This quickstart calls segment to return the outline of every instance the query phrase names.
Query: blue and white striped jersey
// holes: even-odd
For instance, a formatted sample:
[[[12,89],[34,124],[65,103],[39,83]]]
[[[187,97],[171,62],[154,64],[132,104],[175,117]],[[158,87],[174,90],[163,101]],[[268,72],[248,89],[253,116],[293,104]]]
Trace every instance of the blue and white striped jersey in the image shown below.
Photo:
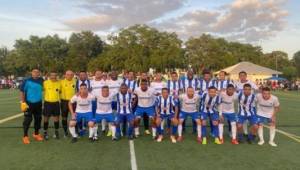
[[[119,92],[116,96],[117,100],[117,113],[120,114],[131,114],[132,112],[132,94],[127,92],[126,94],[123,94]]]
[[[183,79],[181,82],[181,88],[183,89],[184,93],[185,93],[188,87],[193,87],[195,91],[198,91],[199,87],[199,82],[197,78],[189,79],[185,78],[187,79]]]
[[[203,93],[201,97],[201,99],[200,108],[201,112],[208,113],[217,113],[218,111],[218,107],[221,103],[221,97],[219,95],[213,96],[215,97],[210,97],[208,93]]]
[[[199,86],[200,90],[202,93],[207,92],[208,88],[212,86],[217,87],[217,85],[216,80],[212,80],[214,79],[207,81],[203,80],[205,79],[200,79],[199,82]]]
[[[138,86],[137,81],[135,80],[131,80],[127,79],[123,82],[128,86],[128,90],[129,89],[133,92]]]
[[[233,81],[232,81],[228,79],[226,80],[217,80],[216,82],[216,86],[218,91],[225,90],[226,90],[226,89],[229,84],[233,84],[234,85]]]
[[[174,111],[174,107],[177,107],[178,103],[178,102],[174,97],[170,95],[166,99],[161,96],[158,96],[156,100],[156,108],[160,111],[158,112],[162,115],[168,115],[176,113]]]
[[[247,116],[256,115],[256,111],[255,102],[256,99],[255,94],[252,93],[251,95],[247,96],[246,96],[241,92],[240,94],[239,92],[238,99],[238,114],[243,116]]]
[[[177,96],[179,95],[179,91],[181,88],[181,84],[179,80],[176,81],[168,80],[167,85],[168,91],[169,89],[169,94],[173,96]]]

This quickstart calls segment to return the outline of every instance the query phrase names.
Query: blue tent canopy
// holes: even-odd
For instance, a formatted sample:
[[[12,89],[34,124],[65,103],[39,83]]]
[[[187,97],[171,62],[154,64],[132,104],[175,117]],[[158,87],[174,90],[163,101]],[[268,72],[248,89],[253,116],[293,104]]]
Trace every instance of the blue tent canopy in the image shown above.
[[[274,80],[279,81],[284,81],[288,79],[286,79],[281,77],[273,76],[264,80],[271,80],[276,81]]]

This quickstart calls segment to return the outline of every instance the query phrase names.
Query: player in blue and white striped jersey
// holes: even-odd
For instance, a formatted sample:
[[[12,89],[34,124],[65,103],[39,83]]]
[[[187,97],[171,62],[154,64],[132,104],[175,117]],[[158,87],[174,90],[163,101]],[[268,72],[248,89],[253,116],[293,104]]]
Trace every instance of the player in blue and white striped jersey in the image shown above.
[[[178,98],[180,89],[181,89],[181,84],[179,80],[178,79],[178,74],[176,72],[172,72],[171,75],[171,80],[168,80],[167,83],[167,87],[169,91],[169,94],[176,98]]]
[[[187,73],[187,77],[181,81],[181,86],[183,94],[184,93],[186,93],[187,89],[188,88],[192,87],[197,94],[199,90],[199,81],[198,79],[194,77],[194,74],[192,70],[189,70]]]
[[[172,127],[172,131],[170,137],[172,143],[176,143],[176,139],[175,136],[177,129],[178,119],[177,121],[178,109],[178,102],[173,96],[169,95],[168,89],[167,88],[163,88],[160,96],[157,97],[156,102],[156,123],[158,135],[157,142],[161,142],[163,138],[163,132],[164,120],[171,121]]]
[[[218,75],[218,79],[216,81],[216,87],[219,92],[224,91],[226,91],[228,85],[230,84],[234,84],[234,82],[229,79],[226,79],[226,74],[228,74],[224,71],[220,71]]]
[[[208,88],[213,86],[216,87],[217,87],[217,85],[216,80],[212,79],[211,72],[208,70],[204,70],[202,73],[203,77],[199,80],[199,88],[201,93],[207,92]]]
[[[124,80],[124,82],[127,86],[128,87],[128,91],[129,93],[133,93],[138,86],[137,81],[135,79],[134,72],[129,72],[128,74],[128,78]]]

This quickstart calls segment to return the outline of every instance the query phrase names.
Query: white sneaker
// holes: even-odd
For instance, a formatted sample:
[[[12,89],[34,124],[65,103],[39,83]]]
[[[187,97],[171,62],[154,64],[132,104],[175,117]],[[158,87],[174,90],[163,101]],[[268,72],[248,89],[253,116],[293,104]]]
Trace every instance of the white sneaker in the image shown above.
[[[164,137],[160,136],[157,138],[157,142],[162,142],[163,138]]]
[[[277,144],[272,141],[269,141],[269,144],[274,147],[277,147]]]
[[[264,143],[263,139],[262,141],[261,139],[258,143],[258,145],[263,145]]]

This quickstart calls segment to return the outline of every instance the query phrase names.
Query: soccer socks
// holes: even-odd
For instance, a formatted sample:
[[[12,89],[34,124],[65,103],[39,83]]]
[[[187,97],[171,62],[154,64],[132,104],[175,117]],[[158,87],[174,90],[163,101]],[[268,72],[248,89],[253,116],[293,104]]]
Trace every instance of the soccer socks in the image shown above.
[[[112,125],[111,124],[112,137],[113,139],[116,138],[116,126]]]
[[[102,127],[102,131],[105,131],[106,127],[106,122],[104,118],[101,123]]]
[[[201,138],[201,125],[197,125],[197,132],[198,138]]]
[[[32,121],[32,116],[31,115],[29,116],[25,116],[24,119],[23,123],[24,137],[27,136],[28,136],[28,130]]]
[[[49,126],[49,122],[44,122],[44,133],[48,133],[47,132]]]
[[[213,130],[213,134],[215,138],[218,138],[219,134],[219,129],[218,125],[213,125],[213,129],[211,130]]]
[[[263,132],[263,126],[259,126],[258,129],[258,136],[260,141],[264,141]]]
[[[55,131],[58,131],[59,127],[59,121],[55,121],[54,124]]]
[[[219,129],[219,138],[222,139],[223,139],[224,123],[223,125],[223,123],[219,123],[218,127]]]
[[[244,134],[246,134],[247,136],[248,132],[248,122],[246,120],[243,124],[243,128]]]
[[[174,135],[175,137],[177,130],[177,126],[173,125],[172,126],[172,135]]]
[[[182,124],[179,124],[178,127],[178,136],[182,136],[182,131],[183,127]]]
[[[158,127],[157,125],[157,131],[158,135],[162,135],[162,129],[160,124]]]
[[[128,135],[130,136],[134,134],[132,134],[133,132],[133,126],[129,125],[128,130]]]
[[[97,137],[98,135],[98,124],[95,124],[93,128],[93,136]]]
[[[92,138],[94,135],[94,127],[89,127],[89,138]]]
[[[152,136],[155,137],[156,137],[156,127],[154,125],[152,128]]]
[[[69,130],[73,138],[77,138],[77,136],[76,132],[75,127],[69,127]]]
[[[270,126],[270,137],[269,142],[274,142],[275,135],[276,131],[275,126]]]
[[[134,129],[136,137],[137,136],[140,134],[139,131],[139,127],[135,127]]]
[[[237,133],[237,129],[236,122],[232,122],[230,123],[231,127],[232,139],[236,139]]]
[[[67,119],[63,118],[61,122],[62,122],[62,126],[65,133],[67,133],[68,128],[67,125]]]
[[[207,134],[206,130],[207,126],[205,125],[203,125],[201,129],[202,132],[202,136],[203,138],[207,136]]]

